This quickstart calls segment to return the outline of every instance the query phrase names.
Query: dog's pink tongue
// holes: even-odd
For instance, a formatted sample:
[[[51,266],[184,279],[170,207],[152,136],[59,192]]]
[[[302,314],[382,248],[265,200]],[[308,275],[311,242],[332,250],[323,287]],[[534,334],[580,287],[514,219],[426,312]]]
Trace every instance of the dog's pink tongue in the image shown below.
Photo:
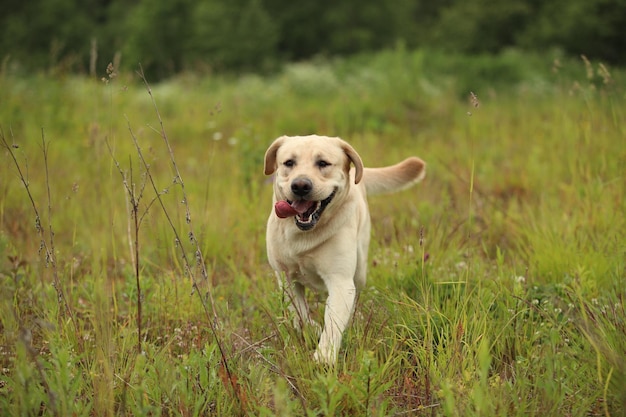
[[[292,217],[298,214],[298,213],[288,202],[283,200],[284,201],[280,201],[276,202],[275,207],[275,211],[276,215],[280,218],[285,218]]]
[[[296,201],[290,204],[286,201],[282,200],[275,203],[275,211],[276,215],[280,218],[286,218],[295,216],[299,214],[303,213],[309,209],[313,203],[309,201],[303,200]]]

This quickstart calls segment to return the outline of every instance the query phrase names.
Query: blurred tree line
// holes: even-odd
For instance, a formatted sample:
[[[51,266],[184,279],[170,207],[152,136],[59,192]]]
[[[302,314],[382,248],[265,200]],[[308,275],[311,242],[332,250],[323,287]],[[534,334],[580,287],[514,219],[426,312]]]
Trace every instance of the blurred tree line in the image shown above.
[[[33,71],[52,69],[101,74],[107,63],[121,56],[123,66],[135,68],[139,62],[152,76],[163,77],[182,71],[267,71],[286,61],[306,59],[320,55],[331,56],[375,51],[402,42],[407,48],[433,48],[461,53],[496,53],[504,48],[513,47],[536,50],[558,48],[569,54],[582,54],[614,64],[626,64],[626,0],[392,0],[323,0],[311,1],[255,0],[3,0],[0,6],[0,55],[2,70]]]

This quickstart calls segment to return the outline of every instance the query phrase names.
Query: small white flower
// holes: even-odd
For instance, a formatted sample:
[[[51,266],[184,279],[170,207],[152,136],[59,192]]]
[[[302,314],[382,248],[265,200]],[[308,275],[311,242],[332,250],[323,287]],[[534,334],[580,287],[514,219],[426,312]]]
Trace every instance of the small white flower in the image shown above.
[[[221,132],[215,132],[213,135],[213,140],[215,141],[219,141],[221,140],[223,136]]]

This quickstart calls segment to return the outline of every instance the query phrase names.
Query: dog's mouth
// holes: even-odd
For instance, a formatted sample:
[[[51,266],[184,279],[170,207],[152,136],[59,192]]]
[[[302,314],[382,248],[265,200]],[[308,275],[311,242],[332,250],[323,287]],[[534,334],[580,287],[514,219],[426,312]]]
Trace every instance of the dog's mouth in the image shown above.
[[[298,228],[303,231],[307,231],[313,229],[319,220],[326,207],[328,206],[335,196],[337,190],[335,189],[330,196],[323,200],[317,201],[303,200],[305,199],[292,201],[289,200],[276,202],[275,211],[279,218],[293,217],[295,218],[295,223]]]

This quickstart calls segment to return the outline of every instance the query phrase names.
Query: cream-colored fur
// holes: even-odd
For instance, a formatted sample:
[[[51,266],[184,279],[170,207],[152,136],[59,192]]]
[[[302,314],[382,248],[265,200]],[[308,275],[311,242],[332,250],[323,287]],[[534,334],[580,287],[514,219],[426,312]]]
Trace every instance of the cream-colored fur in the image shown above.
[[[338,138],[312,135],[292,137],[283,136],[272,142],[265,155],[265,175],[275,174],[273,202],[306,200],[320,202],[316,207],[324,206],[316,223],[313,216],[279,218],[273,209],[268,219],[266,240],[269,262],[289,295],[296,314],[295,325],[312,324],[304,293],[305,287],[327,294],[323,328],[314,357],[317,361],[328,364],[335,364],[344,331],[352,315],[357,291],[365,286],[366,279],[367,259],[370,236],[370,218],[367,202],[367,195],[398,191],[419,181],[425,176],[425,163],[417,157],[411,157],[395,165],[381,168],[364,168],[360,155],[348,143]]]

